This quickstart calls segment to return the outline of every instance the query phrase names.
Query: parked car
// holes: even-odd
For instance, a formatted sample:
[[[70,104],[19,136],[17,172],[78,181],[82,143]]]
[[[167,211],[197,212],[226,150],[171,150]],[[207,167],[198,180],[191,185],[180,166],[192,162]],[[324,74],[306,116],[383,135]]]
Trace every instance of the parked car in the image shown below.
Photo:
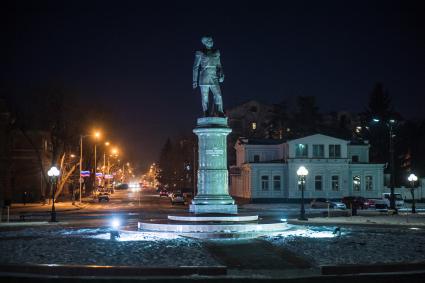
[[[168,195],[168,194],[167,190],[164,189],[160,191],[159,196],[161,197],[165,196],[166,198]]]
[[[375,201],[375,199],[366,199],[365,204],[366,204],[368,208],[375,208],[376,199]]]
[[[317,199],[313,199],[310,204],[311,208],[327,208],[329,204],[329,201],[325,198],[315,198]]]
[[[378,209],[386,209],[390,208],[390,193],[383,193],[382,195],[382,199],[379,199],[375,200],[375,208]],[[404,201],[401,194],[399,193],[394,193],[395,201],[395,205],[398,210],[404,206]]]
[[[345,204],[347,208],[363,209],[367,209],[369,207],[368,204],[367,200],[363,197],[359,196],[348,196],[342,198],[342,203],[344,203]]]
[[[183,204],[185,203],[185,199],[183,195],[184,194],[178,193],[174,193],[171,197],[171,204],[173,205],[177,203]]]
[[[327,207],[334,209],[346,209],[346,205],[344,203],[333,201],[331,201],[325,198],[315,198],[310,204],[312,209],[313,208],[329,208]]]
[[[128,184],[124,183],[120,184],[115,187],[117,190],[127,190],[129,188]]]
[[[110,198],[110,193],[106,190],[99,190],[97,194],[98,202],[106,201],[109,202]]]

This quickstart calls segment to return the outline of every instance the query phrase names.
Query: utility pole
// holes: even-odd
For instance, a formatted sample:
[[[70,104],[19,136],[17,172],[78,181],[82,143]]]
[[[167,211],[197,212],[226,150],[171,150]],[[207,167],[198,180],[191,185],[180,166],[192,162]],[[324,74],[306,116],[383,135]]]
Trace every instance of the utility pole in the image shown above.
[[[391,121],[388,124],[389,128],[390,140],[389,139],[390,147],[390,169],[391,173],[390,178],[390,208],[396,212],[397,214],[397,209],[395,203],[394,186],[395,188],[395,175],[394,156],[394,150],[393,131],[393,120],[389,120]]]
[[[80,156],[79,167],[80,171],[79,182],[79,201],[81,205],[82,199],[82,175],[81,177],[82,169],[82,163],[83,145],[83,137],[84,136],[80,135]]]

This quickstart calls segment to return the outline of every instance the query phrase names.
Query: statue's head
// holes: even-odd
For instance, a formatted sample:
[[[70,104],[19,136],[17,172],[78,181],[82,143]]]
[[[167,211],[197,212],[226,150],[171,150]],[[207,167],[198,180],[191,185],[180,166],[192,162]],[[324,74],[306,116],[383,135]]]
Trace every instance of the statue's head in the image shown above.
[[[212,37],[208,36],[203,36],[205,37],[202,37],[201,41],[204,46],[209,49],[212,48],[214,43]]]

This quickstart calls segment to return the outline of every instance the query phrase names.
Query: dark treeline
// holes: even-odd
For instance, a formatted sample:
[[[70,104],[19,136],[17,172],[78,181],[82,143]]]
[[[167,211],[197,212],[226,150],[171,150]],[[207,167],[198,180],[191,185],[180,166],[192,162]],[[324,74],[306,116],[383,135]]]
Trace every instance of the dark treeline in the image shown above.
[[[103,127],[111,120],[106,111],[98,105],[85,99],[76,91],[66,88],[60,84],[56,85],[51,84],[47,86],[39,86],[19,90],[12,88],[2,88],[0,96],[6,109],[10,116],[8,124],[8,132],[17,133],[25,138],[27,144],[31,145],[32,149],[37,155],[39,170],[42,174],[45,185],[49,183],[47,172],[50,166],[62,166],[63,173],[70,172],[69,178],[65,182],[78,184],[78,168],[80,136],[89,134],[94,127]],[[83,164],[83,168],[92,168],[94,157],[92,144],[85,140]],[[48,155],[40,151],[38,136],[47,136],[49,141],[48,148]],[[45,188],[41,193],[41,198],[45,199],[52,194]],[[13,160],[10,160],[10,164],[12,179],[14,174],[14,167]],[[87,191],[90,191],[92,182],[87,182]],[[72,160],[68,157],[72,154],[77,156]],[[99,160],[102,154],[97,154]],[[49,159],[48,165],[45,158]]]

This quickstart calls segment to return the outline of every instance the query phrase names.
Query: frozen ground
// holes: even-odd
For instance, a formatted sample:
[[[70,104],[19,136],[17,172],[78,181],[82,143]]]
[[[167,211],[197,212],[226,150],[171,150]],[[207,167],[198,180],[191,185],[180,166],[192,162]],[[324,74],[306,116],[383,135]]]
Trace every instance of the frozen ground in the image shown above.
[[[214,257],[209,253],[203,242],[168,234],[123,232],[119,241],[109,241],[109,230],[104,228],[98,229],[76,229],[53,226],[43,226],[10,231],[0,230],[0,263],[27,264],[75,264],[162,267],[193,266],[213,266],[222,265],[222,259]],[[318,227],[296,226],[290,225],[290,229],[274,236],[263,237],[259,240],[270,242],[276,249],[276,254],[272,257],[268,254],[258,254],[258,261],[270,261],[277,255],[288,250],[296,255],[304,258],[316,265],[352,264],[359,263],[416,262],[425,261],[425,230],[420,228],[366,228],[362,227],[348,228],[342,228],[342,235],[336,237],[333,233],[335,226]],[[251,243],[254,250],[258,240]],[[215,245],[220,245],[220,241],[216,241]],[[224,242],[237,240],[224,240]]]
[[[57,229],[49,227],[45,229],[31,228],[18,231],[0,232],[0,263],[39,264],[73,264],[129,266],[144,266],[149,267],[159,266],[163,267],[172,266],[214,266],[219,264],[209,256],[199,242],[184,238],[163,238],[152,233],[134,237],[128,234],[123,235],[123,241],[109,241],[109,230],[103,229]]]
[[[304,233],[284,234],[280,236],[269,237],[265,238],[277,247],[287,249],[317,265],[356,264],[410,262],[420,262],[425,260],[425,230],[416,228],[404,229],[372,228],[341,228],[342,235],[338,237],[329,237],[335,227],[317,227],[315,228],[306,229]],[[318,234],[312,231],[320,232]]]

